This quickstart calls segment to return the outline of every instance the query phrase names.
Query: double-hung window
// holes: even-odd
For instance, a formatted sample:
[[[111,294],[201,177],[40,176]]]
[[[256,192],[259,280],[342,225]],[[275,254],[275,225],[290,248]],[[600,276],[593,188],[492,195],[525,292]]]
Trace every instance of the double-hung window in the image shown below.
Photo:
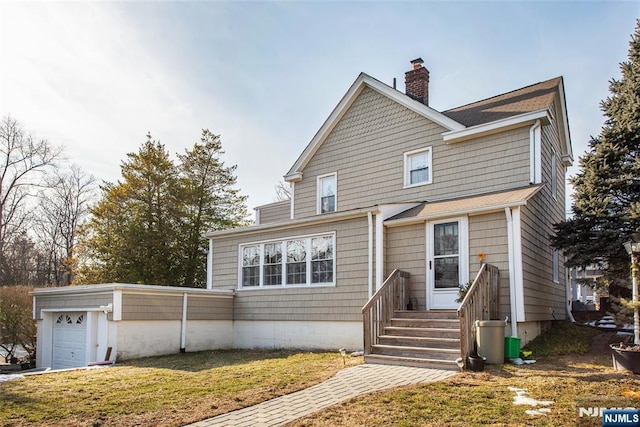
[[[307,284],[307,241],[301,239],[299,240],[290,240],[286,242],[287,250],[286,271],[287,273],[286,284]]]
[[[256,245],[252,245],[243,247],[241,252],[242,256],[242,287],[252,287],[260,285],[260,246]]]
[[[317,192],[318,196],[317,207],[317,213],[321,214],[336,211],[337,197],[337,173],[327,175],[319,176],[317,183]]]
[[[333,236],[324,236],[311,239],[311,252],[312,254],[311,261],[312,272],[311,283],[329,283],[333,282]]]
[[[432,183],[432,150],[430,146],[426,148],[404,153],[404,186],[407,187],[428,184]]]
[[[263,269],[263,281],[265,286],[282,285],[282,243],[276,243],[264,244]]]
[[[333,285],[335,281],[335,234],[323,234],[305,237],[298,237],[275,241],[269,241],[244,245],[240,245],[241,264],[239,271],[239,288],[279,287],[313,285]]]

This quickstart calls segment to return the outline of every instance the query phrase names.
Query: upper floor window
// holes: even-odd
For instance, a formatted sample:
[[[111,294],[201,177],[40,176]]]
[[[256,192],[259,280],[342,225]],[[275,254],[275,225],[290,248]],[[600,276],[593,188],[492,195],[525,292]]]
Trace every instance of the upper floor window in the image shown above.
[[[407,187],[432,183],[432,162],[431,147],[404,153],[404,186]]]
[[[299,237],[283,240],[249,244],[240,246],[241,263],[239,283],[239,288],[276,287],[284,287],[294,285],[333,285],[335,281],[335,234],[330,234],[304,237]]]
[[[318,196],[317,205],[317,213],[321,214],[336,211],[337,193],[337,174],[333,172],[333,174],[318,176],[317,192]]]

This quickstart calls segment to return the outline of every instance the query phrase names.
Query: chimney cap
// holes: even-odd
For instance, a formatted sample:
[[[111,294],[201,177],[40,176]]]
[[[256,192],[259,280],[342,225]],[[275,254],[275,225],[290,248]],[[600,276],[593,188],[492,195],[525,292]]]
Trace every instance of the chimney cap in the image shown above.
[[[421,67],[424,62],[422,58],[419,57],[415,59],[410,61],[413,65],[413,69],[416,69],[421,68]]]

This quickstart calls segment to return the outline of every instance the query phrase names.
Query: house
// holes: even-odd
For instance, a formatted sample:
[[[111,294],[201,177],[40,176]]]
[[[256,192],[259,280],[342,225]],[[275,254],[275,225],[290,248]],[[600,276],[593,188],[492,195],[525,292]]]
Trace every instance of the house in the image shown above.
[[[34,292],[34,318],[39,319],[40,359],[50,361],[56,351],[55,324],[68,313],[96,313],[94,324],[104,323],[103,332],[84,337],[85,349],[94,346],[95,338],[104,335],[102,347],[112,347],[120,358],[204,348],[252,348],[365,349],[368,361],[455,367],[455,359],[469,350],[473,320],[490,318],[508,319],[505,336],[520,337],[522,345],[537,335],[553,320],[566,317],[567,284],[558,253],[548,244],[553,224],[564,219],[566,168],[573,163],[562,76],[445,111],[438,111],[429,106],[429,72],[418,58],[405,76],[405,94],[364,73],[360,74],[284,177],[291,187],[291,200],[258,207],[254,226],[206,233],[209,244],[207,289],[183,296],[184,289],[105,284],[101,300],[84,288],[79,298],[71,287]],[[459,287],[474,279],[470,312],[456,301]],[[190,344],[191,319],[202,318],[196,342]],[[165,333],[170,338],[160,351],[158,342]],[[190,315],[191,302],[197,303],[199,315]],[[112,303],[114,312],[100,314]],[[101,355],[85,353],[86,361]]]
[[[291,200],[256,208],[256,224],[246,228],[209,232],[210,252],[208,271],[208,288],[234,290],[234,347],[363,348],[363,307],[396,268],[409,276],[408,306],[428,317],[439,312],[450,322],[456,322],[458,287],[473,278],[485,262],[498,268],[499,276],[495,318],[510,318],[506,335],[519,336],[523,344],[537,335],[552,320],[566,318],[566,280],[558,253],[548,244],[553,224],[564,219],[566,168],[573,163],[562,76],[442,112],[429,107],[429,72],[418,58],[405,76],[405,94],[362,72],[284,177],[291,186]]]

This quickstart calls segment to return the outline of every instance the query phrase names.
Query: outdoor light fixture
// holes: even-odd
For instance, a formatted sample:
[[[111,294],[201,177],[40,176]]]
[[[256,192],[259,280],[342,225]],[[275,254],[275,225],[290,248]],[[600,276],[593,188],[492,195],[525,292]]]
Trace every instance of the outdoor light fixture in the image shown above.
[[[339,351],[343,359],[343,365],[346,365],[346,361],[345,358],[346,354],[346,350],[345,348],[341,348],[340,350],[339,348]]]
[[[638,294],[638,272],[639,268],[638,263],[638,256],[640,253],[640,242],[632,242],[630,241],[623,244],[631,259],[632,281],[632,297],[634,309],[634,344],[640,344],[640,309],[638,306],[639,301]]]

